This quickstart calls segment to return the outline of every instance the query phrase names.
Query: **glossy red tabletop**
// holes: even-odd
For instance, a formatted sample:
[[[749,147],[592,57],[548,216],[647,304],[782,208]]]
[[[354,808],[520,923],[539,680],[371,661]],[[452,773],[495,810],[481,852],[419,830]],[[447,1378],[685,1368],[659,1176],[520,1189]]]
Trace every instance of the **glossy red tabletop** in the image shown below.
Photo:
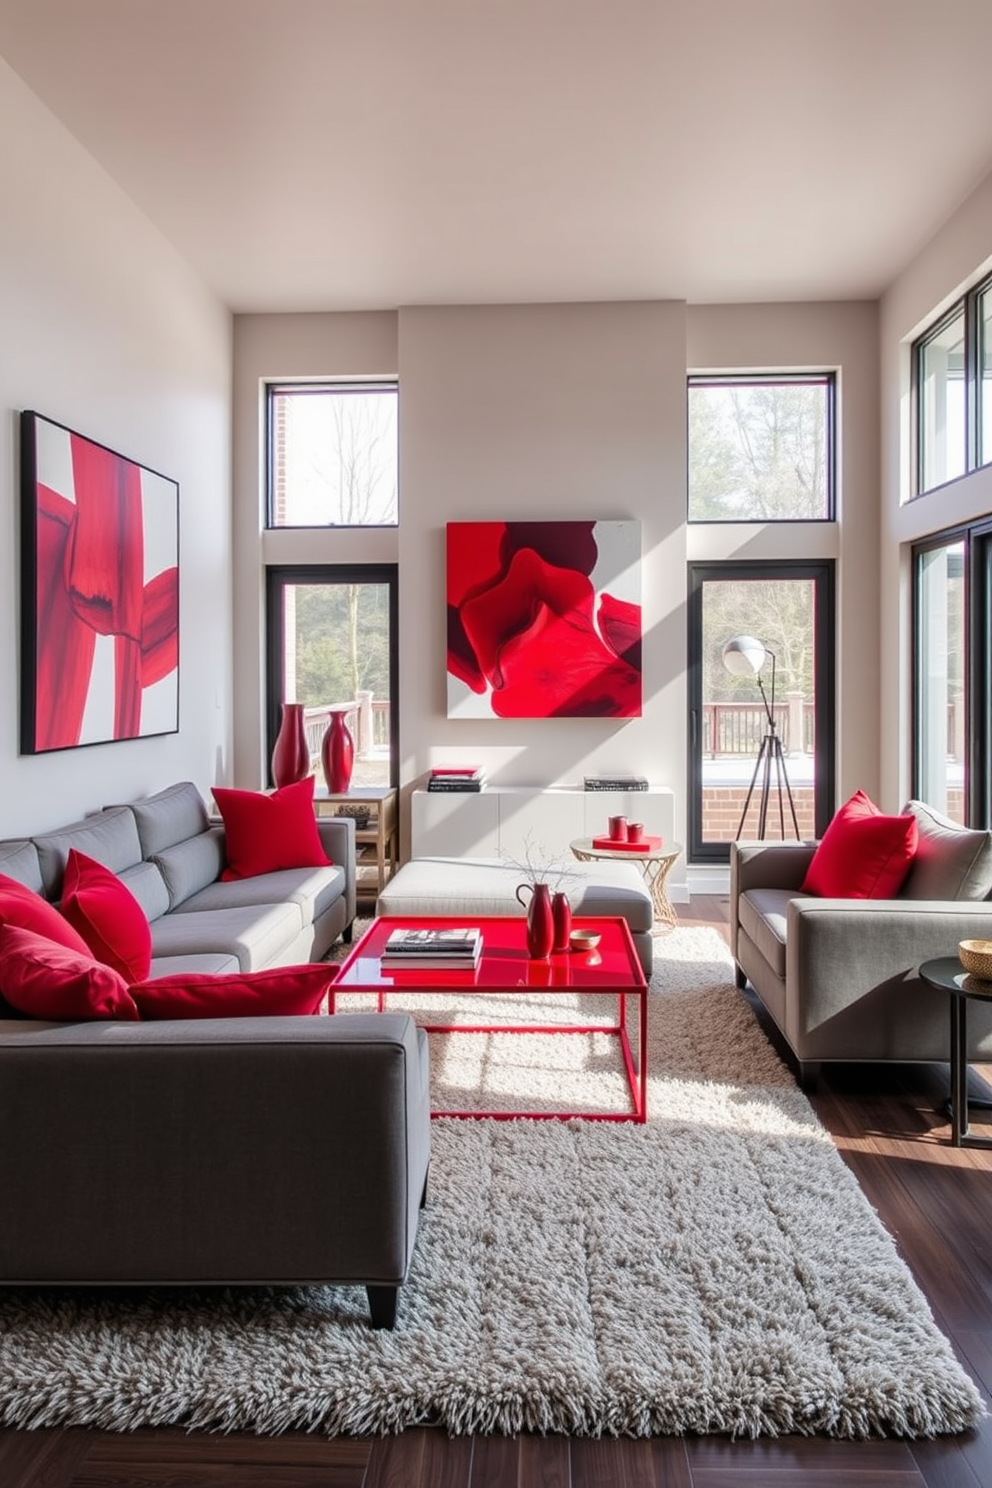
[[[526,947],[526,923],[523,917],[463,916],[458,918],[378,916],[341,965],[334,983],[335,991],[377,990],[387,988],[461,987],[480,990],[551,987],[596,991],[639,988],[645,985],[644,975],[625,919],[577,917],[572,923],[573,929],[588,929],[602,934],[595,951],[569,951],[553,954],[545,960],[531,960]],[[398,928],[440,928],[479,927],[483,941],[482,954],[477,968],[383,968],[379,956],[391,931]]]

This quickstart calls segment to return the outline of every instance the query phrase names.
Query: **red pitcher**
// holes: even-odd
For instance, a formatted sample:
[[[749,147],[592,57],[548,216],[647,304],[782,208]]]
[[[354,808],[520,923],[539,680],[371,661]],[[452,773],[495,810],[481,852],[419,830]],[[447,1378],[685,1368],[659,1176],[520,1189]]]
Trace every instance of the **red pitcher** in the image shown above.
[[[530,957],[534,959],[545,959],[550,954],[554,938],[554,924],[550,891],[546,883],[523,883],[516,888],[516,899],[527,911],[527,946]],[[531,891],[529,905],[521,896],[526,889]]]

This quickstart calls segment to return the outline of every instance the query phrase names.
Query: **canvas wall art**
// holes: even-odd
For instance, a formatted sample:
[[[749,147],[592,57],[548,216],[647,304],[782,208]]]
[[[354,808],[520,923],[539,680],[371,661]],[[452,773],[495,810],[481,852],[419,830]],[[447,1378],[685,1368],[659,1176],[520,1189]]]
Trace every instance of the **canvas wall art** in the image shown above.
[[[35,753],[178,731],[179,682],[179,490],[176,482],[30,410],[21,414],[22,575],[21,751]]]
[[[627,718],[640,716],[642,709],[640,563],[640,526],[633,520],[523,522],[454,522],[447,524],[447,696],[449,717],[524,718],[549,717]]]

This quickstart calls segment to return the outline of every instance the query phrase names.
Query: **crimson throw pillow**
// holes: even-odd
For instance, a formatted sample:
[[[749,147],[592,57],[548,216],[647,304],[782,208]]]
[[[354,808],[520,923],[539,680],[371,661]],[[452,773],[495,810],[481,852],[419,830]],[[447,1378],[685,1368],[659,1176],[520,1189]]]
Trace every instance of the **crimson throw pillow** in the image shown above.
[[[152,935],[146,915],[131,891],[110,869],[75,849],[70,849],[63,878],[62,913],[83,939],[91,954],[115,970],[127,981],[140,981],[148,976],[152,957]]]
[[[133,984],[130,990],[142,1018],[147,1020],[312,1014],[316,1012],[336,973],[335,969],[320,962],[244,973],[216,974],[177,974]]]
[[[90,953],[87,944],[56,908],[39,894],[13,878],[0,874],[0,925],[6,924],[29,930],[87,957]]]
[[[313,809],[314,779],[313,775],[269,793],[214,787],[213,795],[225,826],[227,866],[220,875],[223,880],[235,880],[286,869],[327,866],[329,862],[322,845]]]
[[[834,898],[886,899],[897,893],[909,871],[918,844],[918,827],[914,815],[885,816],[863,791],[859,790],[835,814],[813,856],[802,885],[802,891],[816,896]]]
[[[107,1019],[134,1021],[140,1016],[123,978],[112,968],[96,960],[86,952],[81,954],[31,931],[10,925],[2,925],[0,929],[0,993],[13,1008],[31,1018],[55,1021],[73,1021]]]

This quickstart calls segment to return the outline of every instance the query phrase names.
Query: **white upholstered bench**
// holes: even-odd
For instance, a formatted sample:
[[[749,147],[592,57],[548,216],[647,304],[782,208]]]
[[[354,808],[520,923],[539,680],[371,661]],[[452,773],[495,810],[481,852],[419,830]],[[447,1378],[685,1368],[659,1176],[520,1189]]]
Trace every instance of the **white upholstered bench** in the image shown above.
[[[460,858],[422,858],[409,861],[394,874],[378,897],[376,914],[399,916],[436,915],[466,916],[490,914],[519,916],[523,912],[514,892],[527,875],[518,867],[501,862]],[[568,861],[562,864],[561,883],[554,882],[554,872],[548,875],[552,887],[562,889],[569,897],[573,915],[622,917],[627,921],[645,976],[650,977],[653,961],[653,904],[641,873],[634,863]]]

